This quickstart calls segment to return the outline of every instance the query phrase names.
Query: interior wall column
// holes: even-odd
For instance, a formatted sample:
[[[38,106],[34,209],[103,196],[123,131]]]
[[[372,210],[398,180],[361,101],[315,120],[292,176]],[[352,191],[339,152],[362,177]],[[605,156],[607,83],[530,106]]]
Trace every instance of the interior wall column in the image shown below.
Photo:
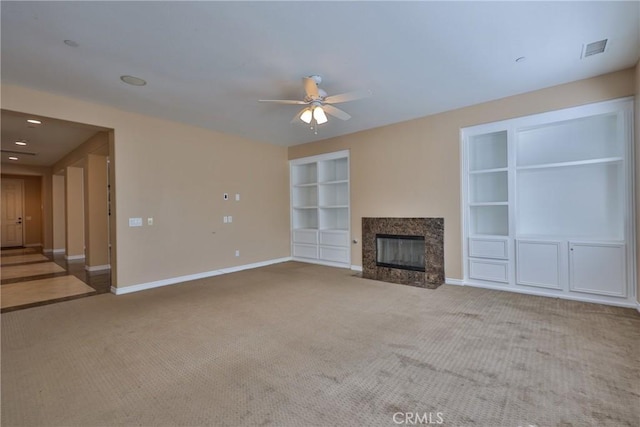
[[[69,260],[77,259],[81,259],[85,257],[84,246],[84,220],[83,169],[79,167],[66,167],[65,191],[66,231],[65,258]]]
[[[52,200],[53,222],[53,253],[65,253],[66,244],[65,195],[65,175],[53,175],[52,180]]]
[[[109,248],[108,205],[108,183],[107,156],[88,154],[85,160],[84,177],[84,201],[85,223],[85,245],[86,251],[85,268],[90,271],[109,269]]]

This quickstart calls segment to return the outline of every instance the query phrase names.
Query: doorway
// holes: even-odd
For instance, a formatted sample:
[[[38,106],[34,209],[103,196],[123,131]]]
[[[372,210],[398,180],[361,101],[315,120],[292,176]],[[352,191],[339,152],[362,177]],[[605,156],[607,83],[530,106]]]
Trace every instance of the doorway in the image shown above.
[[[2,248],[11,247],[19,247],[23,246],[24,240],[23,214],[24,210],[24,184],[23,180],[17,179],[1,179],[1,201],[2,205],[1,212],[1,244]]]

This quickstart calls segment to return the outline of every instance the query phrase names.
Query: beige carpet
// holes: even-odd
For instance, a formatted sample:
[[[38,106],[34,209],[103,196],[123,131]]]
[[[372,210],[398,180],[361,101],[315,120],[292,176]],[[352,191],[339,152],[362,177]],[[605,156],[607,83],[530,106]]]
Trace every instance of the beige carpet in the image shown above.
[[[638,426],[640,422],[640,315],[634,310],[464,287],[446,286],[430,290],[359,279],[345,270],[295,263],[288,263],[117,297],[110,294],[2,314],[2,426],[113,426],[118,425],[179,426],[394,426],[395,413],[439,414],[447,426]]]
[[[0,286],[0,294],[1,298],[0,305],[1,308],[13,307],[38,302],[84,294],[96,291],[74,276],[60,276],[59,277],[13,283]]]

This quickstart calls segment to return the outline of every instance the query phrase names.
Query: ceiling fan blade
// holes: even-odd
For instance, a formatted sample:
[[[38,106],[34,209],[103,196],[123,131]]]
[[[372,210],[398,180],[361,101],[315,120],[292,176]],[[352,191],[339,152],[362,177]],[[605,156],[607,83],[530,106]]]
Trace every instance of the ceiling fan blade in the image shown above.
[[[258,100],[258,102],[269,102],[282,104],[301,105],[305,105],[308,103],[303,101],[297,100]]]
[[[346,112],[331,105],[323,105],[322,107],[326,113],[327,113],[339,119],[343,120],[347,120],[351,118],[351,116],[347,113]]]
[[[362,90],[358,91],[354,91],[336,95],[330,96],[324,99],[324,102],[331,104],[347,102],[364,98],[370,97],[373,93],[369,90]]]
[[[314,78],[308,77],[304,77],[303,79],[303,83],[306,96],[311,99],[317,99],[319,98],[319,94],[318,87],[316,82]]]

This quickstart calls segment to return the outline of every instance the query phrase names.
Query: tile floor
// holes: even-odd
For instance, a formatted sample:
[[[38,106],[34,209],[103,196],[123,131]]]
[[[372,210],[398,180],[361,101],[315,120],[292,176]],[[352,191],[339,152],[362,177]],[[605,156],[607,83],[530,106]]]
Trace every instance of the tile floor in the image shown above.
[[[84,297],[110,292],[110,271],[87,272],[84,267],[84,260],[72,261],[66,261],[63,255],[43,255],[38,248],[10,248],[1,250],[0,265],[1,263],[0,312],[5,312],[28,308]]]

